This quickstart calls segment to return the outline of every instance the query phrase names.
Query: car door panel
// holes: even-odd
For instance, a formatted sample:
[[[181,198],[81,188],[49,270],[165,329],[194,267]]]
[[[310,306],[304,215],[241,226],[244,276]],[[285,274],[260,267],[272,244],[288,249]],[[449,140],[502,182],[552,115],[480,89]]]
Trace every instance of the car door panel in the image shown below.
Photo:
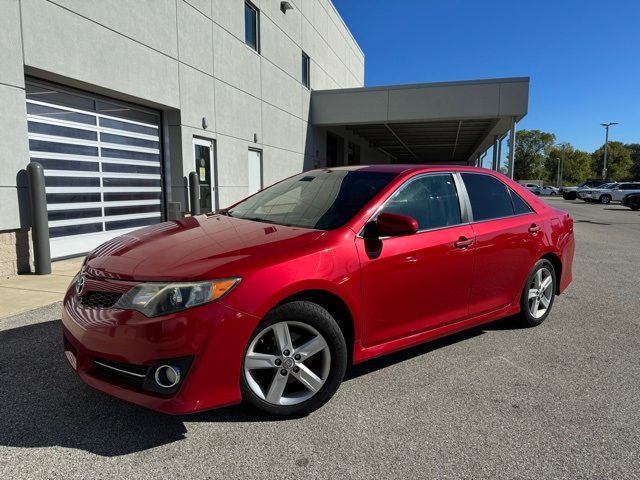
[[[361,263],[363,311],[364,319],[363,344],[367,347],[437,327],[447,323],[459,321],[468,317],[468,306],[473,270],[474,244],[460,248],[454,245],[461,237],[473,241],[473,229],[467,224],[401,237],[386,238],[382,240],[368,240],[357,237],[356,242]]]
[[[416,221],[419,231],[410,235],[381,238],[360,238],[356,240],[362,268],[362,289],[364,318],[363,343],[368,347],[441,326],[446,323],[458,321],[468,316],[467,304],[471,286],[473,267],[473,231],[468,223],[468,212],[459,178],[449,172],[438,172],[410,177],[390,195],[379,212],[407,215]]]
[[[526,214],[506,218],[486,221],[472,224],[476,243],[475,265],[473,282],[469,305],[469,316],[476,316],[508,306],[516,299],[522,290],[524,282],[537,257],[542,229],[534,232],[528,231],[532,226],[541,227],[534,214]]]

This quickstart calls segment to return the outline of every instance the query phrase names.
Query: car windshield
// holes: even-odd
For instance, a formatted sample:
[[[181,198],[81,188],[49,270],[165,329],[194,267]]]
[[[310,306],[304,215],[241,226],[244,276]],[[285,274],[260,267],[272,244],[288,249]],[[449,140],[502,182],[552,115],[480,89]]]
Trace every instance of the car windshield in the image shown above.
[[[234,217],[283,225],[328,230],[336,228],[344,224],[396,176],[396,173],[364,171],[362,170],[326,170],[304,173],[285,180],[263,190],[234,206],[224,213]]]

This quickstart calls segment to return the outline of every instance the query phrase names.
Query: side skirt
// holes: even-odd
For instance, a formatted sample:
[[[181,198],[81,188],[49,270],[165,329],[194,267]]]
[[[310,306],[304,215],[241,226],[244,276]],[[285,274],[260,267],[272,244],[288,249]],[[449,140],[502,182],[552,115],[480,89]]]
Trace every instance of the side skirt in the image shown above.
[[[474,327],[494,321],[508,316],[517,314],[520,310],[519,302],[515,302],[514,304],[495,311],[489,312],[478,316],[442,326],[373,346],[369,347],[356,346],[353,356],[353,364],[359,363],[368,360],[390,353],[417,345],[443,337]]]

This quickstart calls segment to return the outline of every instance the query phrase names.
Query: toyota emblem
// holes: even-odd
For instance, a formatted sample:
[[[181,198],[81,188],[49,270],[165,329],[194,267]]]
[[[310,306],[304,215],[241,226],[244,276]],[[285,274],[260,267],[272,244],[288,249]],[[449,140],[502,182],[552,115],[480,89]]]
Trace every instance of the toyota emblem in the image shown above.
[[[75,286],[76,293],[80,296],[84,288],[85,282],[85,280],[83,276],[80,276],[77,280]]]

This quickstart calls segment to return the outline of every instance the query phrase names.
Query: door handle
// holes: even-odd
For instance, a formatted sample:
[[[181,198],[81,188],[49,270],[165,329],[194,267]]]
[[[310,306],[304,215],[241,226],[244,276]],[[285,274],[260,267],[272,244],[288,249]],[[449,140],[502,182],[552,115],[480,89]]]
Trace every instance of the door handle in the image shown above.
[[[534,233],[538,232],[541,228],[540,226],[534,223],[534,224],[531,225],[528,230],[529,230],[530,233]]]
[[[453,243],[456,248],[463,249],[468,247],[473,243],[473,239],[469,239],[463,236],[461,236],[458,240]]]

